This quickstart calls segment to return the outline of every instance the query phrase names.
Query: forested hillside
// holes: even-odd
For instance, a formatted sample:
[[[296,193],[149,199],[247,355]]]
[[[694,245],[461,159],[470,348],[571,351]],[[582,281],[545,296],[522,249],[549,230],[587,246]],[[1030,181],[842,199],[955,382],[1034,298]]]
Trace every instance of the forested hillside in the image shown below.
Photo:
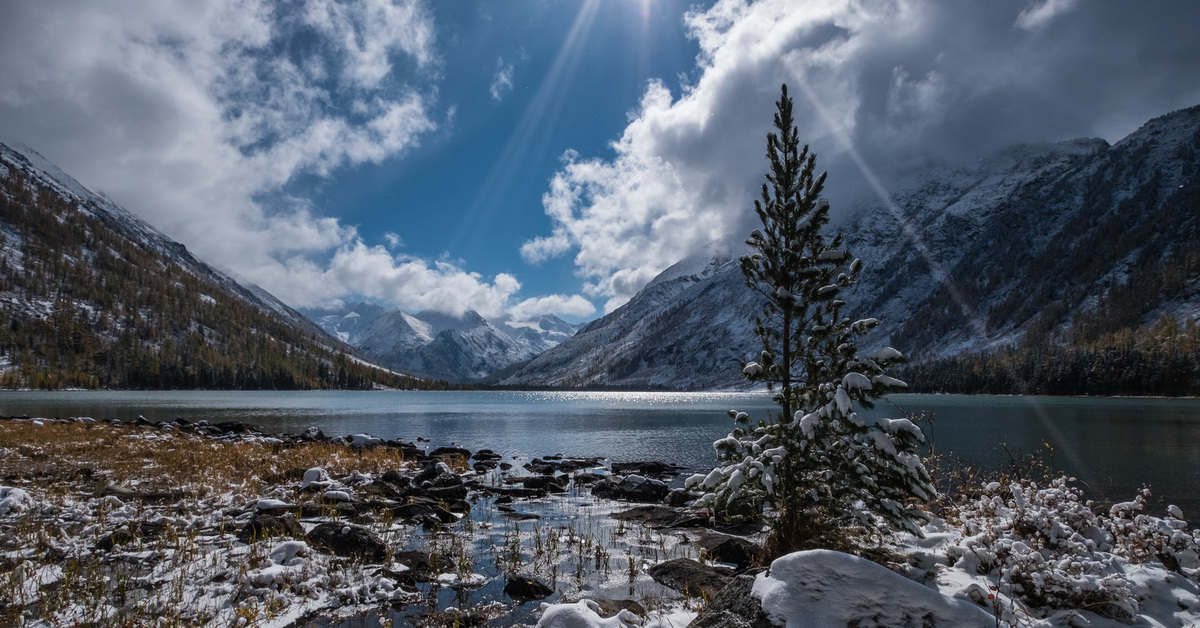
[[[0,388],[163,388],[284,389],[422,387],[432,384],[374,367],[314,326],[299,324],[305,319],[277,302],[267,303],[190,255],[182,245],[171,241],[123,210],[46,167],[0,145],[0,320]]]

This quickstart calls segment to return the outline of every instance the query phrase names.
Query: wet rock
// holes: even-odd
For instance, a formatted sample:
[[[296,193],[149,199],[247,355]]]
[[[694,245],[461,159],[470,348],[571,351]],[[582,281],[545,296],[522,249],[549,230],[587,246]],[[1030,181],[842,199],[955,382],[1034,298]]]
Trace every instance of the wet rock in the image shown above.
[[[539,515],[528,513],[522,513],[514,510],[512,511],[502,512],[500,516],[501,518],[514,521],[536,520],[541,519]]]
[[[407,550],[393,553],[393,562],[404,566],[408,570],[400,573],[406,574],[407,578],[400,581],[429,582],[437,577],[432,571],[428,553],[419,551]]]
[[[733,579],[735,572],[729,568],[708,566],[691,559],[678,558],[652,566],[647,572],[657,582],[692,597],[703,597],[712,598]]]
[[[525,464],[524,468],[536,474],[542,475],[551,474],[558,470],[558,466],[556,462],[547,461],[537,458]]]
[[[619,480],[610,478],[593,486],[592,491],[594,496],[610,499],[643,503],[654,503],[659,502],[666,497],[670,490],[665,483],[636,475],[632,475]]]
[[[377,535],[363,527],[351,524],[326,522],[320,524],[311,530],[307,536],[309,543],[315,547],[329,551],[338,556],[350,557],[369,562],[381,562],[386,556],[386,545]]]
[[[674,476],[679,474],[679,468],[674,465],[657,461],[644,461],[640,462],[612,463],[612,472],[615,474],[633,474],[658,478]]]
[[[432,498],[447,502],[463,499],[465,499],[468,493],[468,489],[461,477],[453,474],[445,473],[438,476],[428,483],[428,485],[422,487],[426,494]]]
[[[251,520],[237,535],[240,540],[248,543],[254,540],[277,537],[288,537],[301,540],[306,537],[304,529],[292,514],[276,515],[260,513]]]
[[[471,458],[478,461],[489,460],[499,461],[502,457],[502,456],[489,449],[481,449],[474,454]]]
[[[711,599],[703,611],[689,624],[689,628],[776,628],[777,624],[772,623],[762,608],[760,601],[750,594],[756,578],[751,575],[741,575],[734,578]]]
[[[554,593],[554,589],[537,579],[530,576],[514,574],[509,576],[503,591],[507,596],[519,602],[523,602],[543,599]]]
[[[688,509],[657,505],[649,505],[635,507],[628,510],[612,513],[611,518],[638,523],[657,529],[692,527],[703,525],[707,519]]]
[[[250,426],[238,421],[227,421],[214,424],[213,426],[222,433],[227,434],[244,434],[251,431]]]
[[[551,493],[565,493],[567,490],[568,479],[547,475],[537,475],[519,478],[519,480],[524,487],[528,489],[539,490],[544,490]]]
[[[577,486],[589,485],[604,480],[606,476],[599,475],[594,473],[585,472],[575,474],[572,478],[574,482]]]
[[[466,460],[471,458],[471,452],[466,449],[458,447],[438,447],[426,455],[431,458],[435,458],[448,459],[457,457]]]

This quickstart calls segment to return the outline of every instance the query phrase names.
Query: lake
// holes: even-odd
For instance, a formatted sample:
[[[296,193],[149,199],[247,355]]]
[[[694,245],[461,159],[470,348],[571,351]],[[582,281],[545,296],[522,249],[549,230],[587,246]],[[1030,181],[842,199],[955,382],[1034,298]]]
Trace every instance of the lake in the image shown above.
[[[660,460],[699,470],[713,467],[712,442],[728,433],[732,423],[725,412],[734,408],[762,418],[773,405],[766,393],[517,392],[468,391],[282,392],[165,391],[157,392],[59,391],[0,392],[0,415],[59,416],[132,419],[142,414],[151,421],[175,419],[249,422],[275,432],[298,432],[315,425],[329,435],[369,434],[412,441],[422,436],[433,446],[455,444],[471,449],[489,448],[508,456],[531,457],[552,454],[607,457],[615,461]],[[932,422],[922,424],[938,454],[949,454],[992,469],[1008,461],[1008,455],[1054,448],[1054,466],[1083,480],[1093,498],[1120,501],[1131,499],[1136,488],[1149,483],[1158,501],[1178,504],[1193,521],[1200,505],[1200,400],[893,395],[863,414],[873,417],[898,417],[907,412],[924,413]]]

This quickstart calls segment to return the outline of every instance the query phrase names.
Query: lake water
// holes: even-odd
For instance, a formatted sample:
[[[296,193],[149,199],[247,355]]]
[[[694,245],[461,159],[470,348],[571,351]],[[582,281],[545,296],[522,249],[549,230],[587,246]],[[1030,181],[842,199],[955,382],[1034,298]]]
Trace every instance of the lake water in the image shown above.
[[[699,470],[713,467],[712,442],[728,433],[731,426],[726,410],[738,409],[762,418],[773,405],[766,393],[511,392],[220,392],[216,391],[124,392],[30,392],[0,392],[0,415],[61,416],[132,419],[142,414],[151,421],[175,419],[249,422],[275,432],[298,432],[315,425],[331,436],[364,433],[405,440],[428,439],[430,446],[456,444],[474,450],[486,447],[509,456],[529,457],[553,454],[607,457],[614,461],[660,460]],[[933,421],[924,426],[937,451],[995,469],[1009,458],[1004,449],[1015,454],[1044,450],[1047,443],[1054,447],[1054,466],[1083,480],[1094,499],[1129,500],[1136,488],[1149,483],[1159,501],[1179,504],[1192,521],[1200,511],[1200,400],[893,395],[865,415],[899,417],[906,411],[923,413]]]

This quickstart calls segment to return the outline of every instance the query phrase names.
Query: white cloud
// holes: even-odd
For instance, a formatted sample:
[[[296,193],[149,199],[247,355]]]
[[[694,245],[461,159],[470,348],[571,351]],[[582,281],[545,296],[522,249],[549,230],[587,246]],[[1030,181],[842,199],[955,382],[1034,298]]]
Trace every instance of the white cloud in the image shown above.
[[[1034,2],[1019,13],[1014,27],[1029,31],[1040,29],[1060,15],[1073,9],[1078,0],[1042,0]]]
[[[506,63],[502,57],[497,59],[497,67],[489,88],[489,92],[492,98],[497,101],[501,101],[505,93],[512,90],[513,86],[513,77],[514,67],[512,63]]]
[[[830,170],[826,194],[842,216],[869,188],[856,162],[878,169],[882,180],[911,166],[940,158],[958,162],[1015,142],[1057,140],[1100,134],[1113,141],[1114,119],[1126,134],[1151,116],[1194,103],[1200,94],[1183,59],[1200,52],[1170,10],[1150,11],[1120,3],[1074,3],[1069,0],[1046,0],[1023,10],[1008,3],[940,3],[929,0],[832,1],[826,0],[719,0],[709,8],[689,11],[684,21],[700,49],[697,72],[674,92],[660,81],[651,81],[627,126],[612,144],[615,157],[599,159],[569,151],[542,199],[552,230],[525,242],[520,251],[529,264],[572,253],[584,294],[606,298],[606,312],[625,302],[659,272],[713,240],[741,240],[753,226],[752,204],[765,173],[764,145],[781,82],[790,84],[801,138],[818,154],[818,168]],[[1057,39],[1036,37],[1022,29],[1040,26],[1074,8],[1090,14]],[[1145,47],[1147,39],[1172,45]]]
[[[414,311],[428,309],[459,313],[471,307],[491,316],[501,312],[520,283],[504,273],[489,280],[449,262],[390,255],[384,248],[366,246],[354,228],[315,213],[304,199],[286,198],[267,207],[257,199],[269,197],[299,173],[326,175],[346,165],[376,163],[409,151],[438,126],[431,105],[439,66],[431,13],[420,0],[317,1],[284,6],[269,0],[222,0],[200,3],[183,0],[78,1],[5,3],[0,30],[0,134],[35,147],[85,183],[101,189],[192,249],[201,257],[300,306],[327,304],[347,295],[370,296]],[[399,234],[384,234],[390,247],[402,246]]]
[[[546,315],[570,316],[583,318],[593,316],[596,312],[596,308],[589,300],[580,295],[552,295],[526,299],[510,308],[509,312],[516,321],[527,321]]]
[[[390,248],[398,248],[404,246],[404,241],[399,235],[393,232],[385,232],[384,238]]]

